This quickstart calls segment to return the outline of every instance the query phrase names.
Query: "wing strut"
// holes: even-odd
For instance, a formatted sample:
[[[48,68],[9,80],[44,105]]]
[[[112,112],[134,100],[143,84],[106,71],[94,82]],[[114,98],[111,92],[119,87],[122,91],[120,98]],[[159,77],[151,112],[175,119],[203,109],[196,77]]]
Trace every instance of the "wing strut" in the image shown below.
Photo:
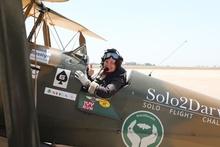
[[[45,21],[43,21],[43,32],[44,36],[43,34],[44,40],[44,45],[50,47],[51,47],[51,41],[50,36],[49,27]]]
[[[42,21],[44,16],[44,12],[42,11],[40,11],[40,13],[37,19],[37,20],[34,25],[27,39],[29,42],[30,42],[33,36],[33,35],[35,32],[37,28]]]
[[[87,55],[86,42],[85,38],[82,33],[81,31],[80,33],[79,40],[79,44],[80,46],[84,46],[85,44],[85,46],[81,51],[81,53]]]

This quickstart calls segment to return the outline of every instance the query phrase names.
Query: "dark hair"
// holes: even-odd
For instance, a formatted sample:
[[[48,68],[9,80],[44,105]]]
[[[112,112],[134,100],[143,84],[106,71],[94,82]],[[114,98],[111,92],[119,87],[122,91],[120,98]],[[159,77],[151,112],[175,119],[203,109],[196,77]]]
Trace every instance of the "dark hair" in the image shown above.
[[[103,66],[104,65],[104,61],[109,58],[112,57],[115,61],[116,59],[116,64],[115,62],[116,66],[116,68],[120,67],[123,61],[123,58],[116,49],[112,48],[111,49],[107,49],[104,53],[104,54],[101,59],[101,65]]]

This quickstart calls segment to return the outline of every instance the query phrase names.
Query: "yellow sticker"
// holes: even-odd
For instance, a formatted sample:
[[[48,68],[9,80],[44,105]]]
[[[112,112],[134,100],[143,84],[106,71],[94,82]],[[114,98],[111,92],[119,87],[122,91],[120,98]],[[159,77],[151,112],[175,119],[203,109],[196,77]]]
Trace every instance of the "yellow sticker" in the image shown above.
[[[99,99],[99,104],[104,108],[109,108],[110,106],[110,102],[108,100],[102,99],[100,101]]]

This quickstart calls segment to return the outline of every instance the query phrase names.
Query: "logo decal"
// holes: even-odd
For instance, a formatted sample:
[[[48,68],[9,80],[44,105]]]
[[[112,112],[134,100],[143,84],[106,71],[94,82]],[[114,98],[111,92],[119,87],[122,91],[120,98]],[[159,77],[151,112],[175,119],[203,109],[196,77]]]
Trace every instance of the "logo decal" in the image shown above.
[[[91,111],[94,109],[94,103],[90,101],[84,101],[83,105],[83,109]]]
[[[103,107],[104,108],[109,108],[110,106],[110,102],[109,101],[104,99],[100,99],[99,101],[99,105]]]
[[[67,88],[67,83],[68,85],[69,78],[71,71],[69,70],[58,68],[56,73],[53,85],[57,87],[66,88]]]
[[[123,141],[127,147],[158,147],[162,141],[164,133],[163,125],[158,117],[152,113],[148,111],[138,111],[129,115],[125,120],[122,126],[122,130],[121,133]]]

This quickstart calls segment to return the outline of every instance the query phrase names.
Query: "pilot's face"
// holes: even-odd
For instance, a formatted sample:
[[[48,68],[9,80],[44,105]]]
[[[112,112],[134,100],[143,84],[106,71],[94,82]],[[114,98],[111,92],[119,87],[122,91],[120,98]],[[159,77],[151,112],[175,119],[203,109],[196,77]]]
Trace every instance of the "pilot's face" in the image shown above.
[[[109,69],[105,72],[110,72],[108,73],[113,72],[116,70],[116,63],[115,65],[116,61],[117,60],[114,60],[111,56],[110,58],[105,60],[104,63],[104,68],[108,68]]]

